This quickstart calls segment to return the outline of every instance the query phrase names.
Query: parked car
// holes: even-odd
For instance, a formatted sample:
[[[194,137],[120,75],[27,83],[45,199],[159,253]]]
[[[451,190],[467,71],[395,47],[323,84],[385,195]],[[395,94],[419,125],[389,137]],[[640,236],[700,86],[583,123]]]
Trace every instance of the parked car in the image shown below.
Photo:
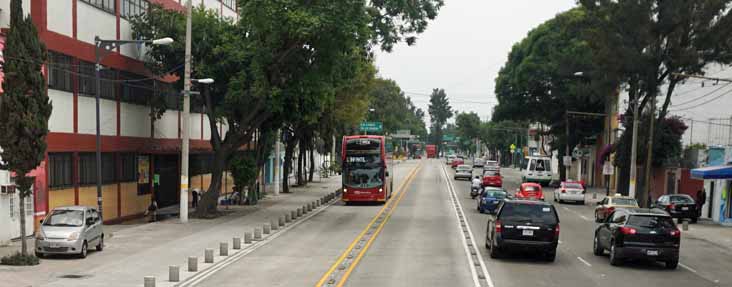
[[[482,194],[478,197],[477,202],[477,210],[481,213],[488,213],[493,214],[497,211],[497,207],[509,196],[505,189],[498,187],[485,187]]]
[[[650,206],[653,208],[659,208],[669,213],[672,218],[686,219],[690,219],[692,223],[696,223],[698,220],[699,214],[697,210],[697,206],[695,200],[691,196],[684,194],[676,194],[672,195],[664,195],[658,198],[656,202]]]
[[[547,261],[555,261],[558,240],[560,231],[559,218],[553,205],[545,202],[521,200],[505,200],[499,207],[496,215],[489,217],[486,235],[486,247],[489,251],[491,258],[499,258],[505,251],[522,250],[542,254]]]
[[[448,155],[446,159],[446,164],[448,165],[452,165],[453,160],[457,158],[455,155]]]
[[[460,165],[456,167],[456,171],[454,177],[454,179],[464,179],[471,180],[472,176],[472,167],[469,165]]]
[[[484,164],[483,169],[486,170],[500,170],[500,167],[497,161],[489,160],[487,160]]]
[[[552,178],[551,167],[551,158],[545,157],[530,156],[525,159],[525,162],[522,166],[522,182],[534,182],[539,183],[543,185],[547,185],[551,182]]]
[[[655,209],[629,208],[631,209],[618,209],[613,212],[604,223],[596,228],[593,243],[593,253],[599,256],[603,255],[606,249],[610,251],[610,265],[620,265],[624,259],[640,259],[658,261],[664,261],[667,269],[676,269],[679,262],[680,232],[669,215],[661,210]]]
[[[483,186],[502,187],[502,177],[499,171],[497,170],[484,170],[483,173],[482,182]]]
[[[585,202],[585,189],[580,183],[576,182],[568,181],[564,181],[566,182],[561,182],[560,186],[554,190],[554,201],[561,203],[565,201],[581,202],[583,205]]]
[[[544,196],[541,185],[536,183],[522,183],[514,196],[518,199],[535,200],[539,200],[544,201]]]
[[[604,198],[602,201],[598,202],[594,212],[595,216],[595,222],[604,222],[608,215],[612,213],[615,209],[620,208],[638,208],[639,206],[637,202],[634,198],[617,195]]]
[[[97,251],[102,251],[104,246],[104,234],[102,226],[102,219],[96,208],[84,206],[67,206],[54,208],[45,219],[41,220],[40,228],[36,234],[35,245],[36,247],[35,252],[36,256],[41,257],[48,254],[75,254],[82,258],[86,258],[89,246],[94,246]]]
[[[473,162],[473,167],[476,168],[483,168],[485,164],[485,160],[481,158],[475,158]]]
[[[464,160],[459,158],[456,158],[452,160],[451,165],[452,168],[455,169],[460,165],[464,165]]]

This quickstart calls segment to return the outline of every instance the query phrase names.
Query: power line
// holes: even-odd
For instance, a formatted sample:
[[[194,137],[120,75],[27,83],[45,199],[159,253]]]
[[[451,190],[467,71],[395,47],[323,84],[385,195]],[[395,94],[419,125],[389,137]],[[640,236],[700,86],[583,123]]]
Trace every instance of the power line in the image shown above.
[[[673,104],[670,106],[678,106],[685,105],[690,103],[695,102],[711,95],[731,85],[732,83],[728,83],[728,84],[723,85],[701,96],[682,103],[677,104]]]
[[[670,110],[673,112],[683,111],[692,109],[709,103],[719,99],[724,96],[730,94],[732,94],[732,90],[730,91],[725,92],[727,93],[720,94],[720,95],[702,103],[689,107],[680,109]]]

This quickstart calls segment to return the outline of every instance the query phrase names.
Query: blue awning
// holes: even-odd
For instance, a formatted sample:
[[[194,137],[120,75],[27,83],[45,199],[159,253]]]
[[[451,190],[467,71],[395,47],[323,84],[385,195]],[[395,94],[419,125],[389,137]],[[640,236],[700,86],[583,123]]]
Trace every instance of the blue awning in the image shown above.
[[[731,164],[726,166],[718,166],[699,168],[691,170],[691,177],[697,179],[732,179],[732,168]]]

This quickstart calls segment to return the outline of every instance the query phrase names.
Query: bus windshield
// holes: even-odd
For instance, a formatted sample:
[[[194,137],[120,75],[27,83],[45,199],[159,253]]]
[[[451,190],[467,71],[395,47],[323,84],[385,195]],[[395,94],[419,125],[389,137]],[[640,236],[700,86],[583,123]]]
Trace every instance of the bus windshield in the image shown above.
[[[372,188],[382,186],[384,179],[384,163],[381,157],[381,152],[380,141],[376,139],[355,139],[348,142],[346,146],[346,154],[344,164],[344,176],[343,181],[346,186],[362,188]]]

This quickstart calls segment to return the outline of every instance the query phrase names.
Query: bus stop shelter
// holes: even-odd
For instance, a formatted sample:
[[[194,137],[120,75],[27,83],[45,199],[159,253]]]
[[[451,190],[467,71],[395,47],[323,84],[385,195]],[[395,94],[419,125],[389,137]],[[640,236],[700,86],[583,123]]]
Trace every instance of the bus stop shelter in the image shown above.
[[[732,165],[717,166],[691,169],[691,177],[695,179],[704,180],[704,187],[707,194],[707,201],[702,208],[702,217],[710,217],[715,222],[725,225],[732,225]]]

